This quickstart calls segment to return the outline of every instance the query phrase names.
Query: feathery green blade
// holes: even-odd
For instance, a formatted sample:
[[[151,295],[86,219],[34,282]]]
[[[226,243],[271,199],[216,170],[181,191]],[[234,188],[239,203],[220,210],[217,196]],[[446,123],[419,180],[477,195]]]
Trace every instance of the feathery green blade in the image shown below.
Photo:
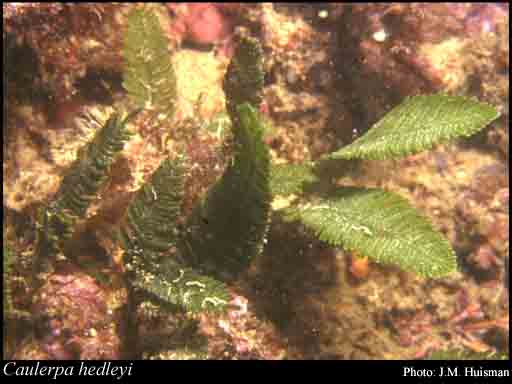
[[[318,181],[318,177],[313,172],[314,163],[304,163],[302,164],[285,164],[271,165],[270,172],[270,188],[273,195],[281,195],[298,194],[302,193],[305,185],[314,183]]]
[[[263,56],[260,43],[256,39],[249,37],[241,37],[237,45],[235,52],[226,72],[223,83],[223,87],[226,97],[226,108],[233,122],[237,119],[238,113],[237,108],[244,103],[248,103],[255,108],[259,108],[263,97],[264,74],[263,67]]]
[[[161,252],[167,251],[176,244],[179,234],[177,221],[179,217],[184,190],[184,177],[185,169],[183,159],[178,158],[174,160],[166,159],[153,174],[150,181],[145,184],[139,191],[128,209],[126,225],[121,230],[121,238],[126,252],[124,258],[127,271],[133,286],[148,293],[169,304],[185,307],[188,311],[218,311],[223,310],[231,297],[222,283],[205,276],[201,276],[194,271],[182,265],[170,255],[162,255]]]
[[[157,17],[153,12],[143,9],[133,9],[128,16],[128,28],[125,35],[123,55],[125,62],[123,74],[123,86],[139,107],[154,109],[158,112],[171,116],[173,112],[176,95],[176,79],[168,47],[168,41],[161,27]]]
[[[269,151],[262,138],[263,128],[256,110],[248,104],[244,104],[238,108],[239,117],[233,125],[235,149],[234,157],[221,178],[208,192],[205,200],[199,203],[190,217],[186,238],[182,247],[192,265],[229,279],[243,270],[256,255],[260,253],[267,228],[271,197],[269,183]]]
[[[133,135],[126,127],[127,122],[135,116],[141,110],[136,110],[121,120],[119,115],[114,113],[105,124],[95,135],[92,141],[79,151],[77,158],[65,175],[59,189],[56,194],[55,200],[39,212],[38,249],[38,262],[44,262],[44,257],[42,253],[53,253],[63,247],[64,242],[71,237],[76,220],[84,215],[91,202],[96,198],[97,194],[107,178],[111,166],[129,138]]]
[[[4,238],[3,251],[3,310],[4,328],[6,325],[5,321],[8,319],[20,319],[24,318],[26,319],[30,317],[30,313],[26,311],[15,308],[15,303],[11,286],[12,283],[11,278],[13,276],[15,260],[15,254],[11,251]]]
[[[285,218],[301,221],[307,227],[313,230],[320,239],[336,246],[342,246],[346,249],[353,250],[378,262],[394,264],[408,271],[413,271],[424,277],[440,277],[456,270],[456,260],[455,255],[448,241],[432,227],[428,220],[422,216],[403,198],[393,193],[378,189],[369,189],[350,187],[343,187],[320,201],[285,209]]]
[[[179,158],[173,160],[166,158],[160,165],[151,178],[139,191],[127,211],[127,225],[124,229],[124,235],[128,242],[127,248],[137,248],[146,253],[151,252],[164,252],[176,244],[178,235],[177,222],[180,212],[184,191],[184,175],[185,171],[183,159]]]
[[[91,201],[96,198],[97,193],[106,179],[117,154],[123,149],[126,142],[131,138],[132,134],[126,127],[127,122],[133,118],[140,110],[136,110],[121,120],[119,114],[113,114],[105,124],[103,128],[98,131],[91,142],[85,147],[80,150],[77,158],[63,179],[61,186],[56,196],[55,207],[60,211],[68,211],[75,216],[83,216]]]
[[[387,159],[395,157],[400,157],[416,153],[432,148],[435,144],[459,137],[473,135],[498,117],[499,113],[493,106],[462,97],[439,94],[435,95],[421,95],[408,98],[401,104],[393,109],[379,121],[365,134],[349,145],[327,156],[333,159]]]
[[[12,293],[8,279],[10,275],[12,270],[12,266],[14,261],[12,255],[9,248],[6,244],[4,237],[3,252],[3,307],[3,319],[7,319],[9,317],[9,313],[13,310],[14,306],[12,302]]]
[[[177,222],[179,215],[184,192],[184,167],[183,160],[179,158],[172,160],[168,158],[163,161],[147,183],[141,188],[127,210],[126,221],[118,234],[125,252],[123,259],[129,278],[133,285],[151,293],[157,292],[169,277],[164,275],[159,268],[162,259],[169,259],[170,255],[160,254],[170,249],[177,243],[178,233]],[[162,293],[158,296],[163,300]]]
[[[132,286],[141,289],[166,303],[182,307],[191,312],[220,312],[226,310],[230,300],[231,296],[227,290],[225,284],[210,277],[201,275],[189,268],[183,266],[174,260],[170,259],[160,265],[157,272],[152,268],[137,267]]]

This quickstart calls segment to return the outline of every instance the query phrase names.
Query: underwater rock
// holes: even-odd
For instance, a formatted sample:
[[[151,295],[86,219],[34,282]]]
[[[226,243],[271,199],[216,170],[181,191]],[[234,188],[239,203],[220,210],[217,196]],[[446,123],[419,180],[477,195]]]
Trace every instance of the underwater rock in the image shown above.
[[[249,359],[266,360],[278,360],[286,357],[287,346],[280,336],[276,328],[271,322],[261,319],[244,296],[232,292],[233,296],[231,303],[232,307],[225,314],[200,314],[195,316],[175,311],[167,311],[147,301],[142,300],[137,307],[136,317],[138,340],[136,350],[145,359],[156,359],[187,360],[191,359],[226,360],[245,360]]]
[[[286,357],[286,345],[280,337],[276,328],[271,322],[265,320],[258,316],[246,298],[240,295],[234,294],[231,303],[234,308],[229,310],[226,314],[215,317],[200,315],[199,331],[208,337],[208,355],[210,359],[263,360],[280,360]]]
[[[339,54],[335,57],[340,87],[353,94],[353,110],[357,116],[361,114],[358,104],[363,104],[367,116],[358,116],[364,127],[372,123],[387,110],[389,105],[394,105],[406,96],[437,91],[461,92],[476,77],[485,81],[489,76],[481,74],[478,63],[482,61],[481,51],[473,49],[474,45],[486,45],[489,52],[496,49],[490,47],[503,46],[498,51],[509,51],[505,46],[506,36],[501,30],[508,25],[507,6],[500,4],[362,4],[345,6],[338,21]],[[495,68],[504,66],[501,52],[499,55],[485,55],[485,59]],[[489,94],[481,99],[492,102]]]
[[[509,248],[509,226],[508,203],[509,194],[508,179],[508,168],[500,163],[493,163],[488,165],[482,166],[473,172],[470,187],[457,199],[456,210],[458,218],[458,228],[459,238],[469,237],[473,239],[479,239],[479,247],[464,248],[469,254],[465,260],[473,271],[479,280],[497,279],[501,280],[505,278],[504,264]]]
[[[34,337],[30,337],[19,348],[15,353],[15,359],[30,359],[35,357],[49,359],[118,359],[123,358],[125,352],[123,348],[123,333],[126,327],[126,317],[124,310],[127,299],[127,291],[120,280],[110,281],[108,286],[102,284],[88,273],[73,266],[67,265],[57,272],[51,273],[37,291],[33,300],[32,312],[36,318],[36,328]]]
[[[35,52],[38,64],[37,77],[37,84],[48,93],[55,103],[59,103],[69,100],[78,92],[77,83],[87,75],[93,73],[116,73],[121,68],[122,60],[121,49],[125,19],[123,15],[131,5],[113,4],[52,4],[34,3],[30,6],[21,4],[17,6],[7,5],[8,16],[4,16],[4,35],[14,36],[18,46],[27,45]],[[19,84],[19,86],[32,88],[34,84]]]
[[[499,269],[498,268],[499,264],[498,259],[496,253],[492,247],[488,244],[484,244],[478,248],[475,252],[468,256],[467,261],[473,265],[477,270],[493,277],[497,277]]]
[[[334,129],[328,124],[333,107],[345,111],[344,105],[337,104],[331,97],[335,90],[334,76],[329,49],[332,34],[311,23],[307,16],[311,14],[311,7],[298,4],[278,4],[265,3],[258,8],[261,27],[261,41],[264,51],[272,54],[266,54],[264,64],[266,75],[265,79],[264,100],[268,113],[276,129],[274,143],[275,155],[288,161],[297,162],[307,159],[316,158],[320,155],[334,149],[337,144]],[[343,129],[337,126],[336,130]]]

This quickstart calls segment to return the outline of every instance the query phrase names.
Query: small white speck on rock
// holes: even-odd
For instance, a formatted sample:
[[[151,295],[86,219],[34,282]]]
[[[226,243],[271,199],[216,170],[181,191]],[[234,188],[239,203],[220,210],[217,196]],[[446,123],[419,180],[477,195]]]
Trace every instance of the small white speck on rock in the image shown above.
[[[320,10],[319,10],[317,14],[320,19],[326,19],[329,15],[328,11],[324,9]]]
[[[388,36],[387,32],[383,29],[374,32],[372,36],[375,41],[380,43],[384,42],[387,38]]]

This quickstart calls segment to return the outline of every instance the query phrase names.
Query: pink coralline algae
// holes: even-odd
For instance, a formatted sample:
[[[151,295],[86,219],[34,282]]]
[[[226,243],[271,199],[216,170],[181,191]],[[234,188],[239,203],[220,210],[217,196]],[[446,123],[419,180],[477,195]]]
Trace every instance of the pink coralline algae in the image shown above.
[[[273,325],[258,318],[252,309],[248,305],[248,299],[235,293],[230,304],[234,307],[228,313],[219,317],[213,317],[202,314],[200,316],[200,329],[202,333],[208,337],[208,345],[209,355],[211,359],[232,359],[243,360],[247,359],[264,360],[277,360],[282,359],[285,355],[285,345],[280,338],[275,327]]]
[[[32,312],[39,317],[36,335],[23,342],[15,354],[15,359],[29,359],[33,358],[56,359],[118,359],[122,357],[122,335],[124,315],[121,310],[127,299],[127,291],[121,287],[116,288],[101,286],[96,279],[72,266],[67,265],[65,269],[51,274],[35,295]]]
[[[228,46],[233,29],[233,24],[228,15],[239,8],[239,4],[235,3],[168,3],[167,7],[176,17],[170,28],[170,33],[179,43],[185,41],[202,46],[213,44]]]

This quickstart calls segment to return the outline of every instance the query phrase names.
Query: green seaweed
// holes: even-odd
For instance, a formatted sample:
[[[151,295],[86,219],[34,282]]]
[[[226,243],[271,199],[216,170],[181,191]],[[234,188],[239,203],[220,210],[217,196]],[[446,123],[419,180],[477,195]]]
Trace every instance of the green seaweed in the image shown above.
[[[125,125],[141,110],[137,110],[122,118],[116,113],[111,115],[101,129],[97,132],[92,140],[79,150],[77,158],[67,171],[54,198],[48,205],[39,211],[38,220],[37,260],[35,268],[40,268],[45,262],[49,255],[54,255],[63,251],[65,244],[71,237],[77,220],[83,217],[90,204],[96,197],[101,188],[107,180],[111,167],[117,156],[123,148],[125,143],[131,137],[131,133]]]
[[[127,210],[126,224],[122,229],[121,235],[126,252],[124,258],[126,267],[134,287],[150,294],[163,302],[176,306],[180,306],[191,312],[223,310],[230,298],[223,284],[213,279],[199,274],[181,263],[175,258],[170,257],[164,253],[177,245],[180,231],[177,224],[180,213],[184,190],[184,159],[179,158],[174,160],[168,159],[164,160],[148,182],[144,184]]]
[[[498,111],[490,105],[459,96],[437,95],[420,95],[407,98],[398,106],[394,108],[368,130],[368,132],[349,145],[327,156],[333,159],[383,159],[396,158],[417,153],[431,148],[436,144],[448,141],[455,138],[471,136],[479,131],[499,116]]]
[[[294,206],[285,210],[286,218],[299,220],[307,227],[312,229],[318,238],[334,246],[340,246],[348,250],[354,250],[363,255],[369,255],[374,261],[397,265],[406,270],[415,272],[426,277],[440,277],[456,269],[456,260],[455,255],[448,242],[439,232],[434,229],[426,218],[422,216],[402,197],[384,190],[348,187],[342,187],[324,197],[301,205]]]
[[[290,206],[279,211],[287,220],[298,220],[329,244],[355,250],[377,261],[393,264],[426,277],[441,277],[456,269],[454,253],[446,239],[421,215],[402,198],[392,193],[376,189],[332,186],[329,191],[307,200],[306,187],[322,181],[322,166],[328,161],[344,168],[347,159],[377,159],[402,156],[431,148],[435,143],[476,133],[499,115],[490,105],[459,97],[437,95],[412,97],[394,109],[356,142],[329,155],[317,162],[293,165],[271,166],[268,147],[263,139],[265,129],[259,112],[264,80],[262,51],[257,39],[244,37],[239,41],[223,82],[233,142],[233,156],[222,176],[198,203],[186,221],[180,219],[187,163],[184,158],[166,159],[135,196],[127,211],[118,235],[122,243],[127,276],[133,288],[145,292],[160,302],[195,312],[224,310],[231,299],[225,283],[237,278],[263,250],[268,228],[272,195],[304,195]],[[139,110],[123,118],[114,113],[91,142],[82,150],[64,178],[55,198],[40,214],[38,234],[38,251],[41,259],[61,251],[73,232],[77,220],[82,217],[106,180],[112,163],[130,137],[126,124]],[[175,78],[165,39],[155,16],[146,10],[136,9],[130,13],[125,43],[125,70],[124,85],[129,97],[141,108],[160,111],[170,117],[173,111],[175,92]]]
[[[456,270],[455,254],[447,240],[430,224],[429,220],[418,213],[407,201],[392,193],[376,189],[331,186],[327,192],[311,199],[303,199],[281,211],[287,219],[300,221],[322,240],[330,244],[353,250],[378,262],[390,263],[425,277],[441,277]],[[403,156],[431,148],[436,143],[476,133],[498,117],[499,113],[490,105],[461,97],[448,96],[439,94],[415,96],[407,99],[388,113],[363,136],[350,145],[330,154],[313,164],[281,166],[272,185],[273,192],[282,193],[299,193],[301,188],[304,195],[307,187],[322,180],[323,168],[335,168],[337,161],[342,168],[352,159],[385,159]],[[287,176],[297,174],[297,179],[293,182]]]
[[[236,122],[238,115],[237,107],[247,102],[255,108],[259,108],[263,98],[264,71],[263,70],[263,56],[261,46],[255,38],[247,37],[240,37],[233,57],[228,67],[226,74],[224,78],[223,87],[226,97],[226,108],[233,122]]]
[[[138,107],[161,113],[169,118],[173,115],[176,96],[176,79],[168,46],[168,41],[161,27],[157,15],[147,9],[134,8],[128,15],[128,26],[125,34],[123,54],[125,62],[123,74],[123,85],[131,99],[135,102]]]
[[[247,103],[239,107],[240,116],[234,126],[235,155],[221,179],[208,192],[206,198],[197,205],[190,219],[184,249],[188,251],[187,256],[194,266],[223,277],[234,276],[247,267],[251,260],[261,252],[267,228],[270,205],[269,168],[269,157],[268,150],[262,140],[263,129],[253,108]]]

